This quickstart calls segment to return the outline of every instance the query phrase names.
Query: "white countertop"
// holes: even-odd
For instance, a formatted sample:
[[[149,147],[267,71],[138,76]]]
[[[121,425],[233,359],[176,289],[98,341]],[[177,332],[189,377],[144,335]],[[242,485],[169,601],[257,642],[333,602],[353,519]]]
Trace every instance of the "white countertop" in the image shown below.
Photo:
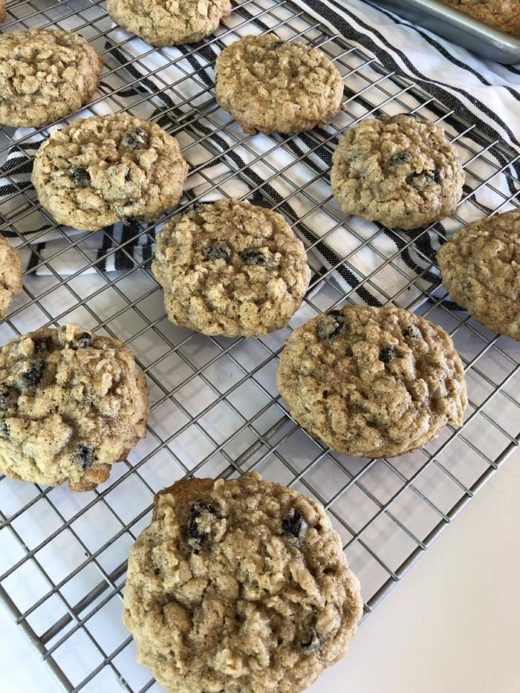
[[[346,658],[323,675],[308,693],[490,693],[518,693],[520,689],[520,660],[518,653],[520,638],[520,600],[518,596],[520,569],[520,451],[519,449],[454,521],[361,627]],[[57,693],[61,689],[36,652],[4,611],[0,609],[0,689],[9,693]]]

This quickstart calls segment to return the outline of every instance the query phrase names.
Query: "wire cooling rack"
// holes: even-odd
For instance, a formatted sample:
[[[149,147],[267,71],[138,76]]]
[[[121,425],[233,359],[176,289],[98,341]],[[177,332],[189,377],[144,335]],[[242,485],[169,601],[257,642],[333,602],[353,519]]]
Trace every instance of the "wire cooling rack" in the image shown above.
[[[290,419],[274,386],[277,357],[290,328],[257,340],[210,338],[168,324],[159,287],[148,269],[155,229],[132,220],[127,227],[107,229],[93,251],[92,236],[57,227],[40,209],[28,178],[31,151],[45,133],[2,131],[3,185],[0,190],[0,230],[11,237],[29,263],[24,290],[0,331],[1,342],[33,328],[72,320],[122,339],[132,348],[148,377],[152,408],[146,437],[98,490],[83,494],[0,478],[0,595],[67,690],[114,691],[118,684],[128,691],[159,689],[147,670],[136,664],[133,643],[120,622],[127,553],[139,532],[149,523],[153,493],[187,475],[228,477],[252,469],[320,499],[342,537],[349,562],[361,579],[367,614],[519,443],[519,344],[492,334],[451,305],[440,285],[434,261],[437,240],[469,221],[519,204],[518,154],[478,132],[476,127],[325,28],[289,1],[244,0],[211,39],[197,46],[155,51],[112,25],[101,2],[34,0],[11,5],[5,30],[47,25],[76,30],[90,40],[105,60],[101,95],[84,114],[123,110],[154,119],[178,137],[191,167],[190,188],[180,207],[216,196],[242,196],[284,212],[306,244],[315,273],[311,290],[290,327],[343,302],[398,303],[443,325],[451,334],[466,366],[470,403],[462,430],[447,429],[424,449],[396,459],[358,460],[338,455],[311,438]],[[455,216],[429,229],[405,235],[345,217],[332,198],[327,177],[331,153],[342,130],[365,115],[401,112],[443,123],[460,152],[467,173],[464,199]],[[298,37],[324,50],[345,77],[345,111],[333,124],[299,137],[247,137],[215,103],[211,65],[217,52],[241,35],[271,30],[288,41]]]

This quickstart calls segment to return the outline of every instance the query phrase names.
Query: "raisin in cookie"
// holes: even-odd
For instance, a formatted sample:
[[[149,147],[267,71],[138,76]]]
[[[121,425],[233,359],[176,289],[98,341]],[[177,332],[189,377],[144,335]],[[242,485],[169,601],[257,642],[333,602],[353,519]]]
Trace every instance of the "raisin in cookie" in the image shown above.
[[[231,11],[231,5],[229,0],[149,0],[145,3],[140,0],[107,0],[107,10],[112,19],[118,24],[130,32],[135,34],[151,45],[158,47],[192,43],[196,42],[216,31],[222,18],[228,15]]]
[[[10,245],[3,235],[0,234],[0,319],[5,318],[13,296],[22,290],[22,274],[20,257],[16,249]]]
[[[453,145],[449,143],[442,128],[430,122],[423,122],[409,116],[401,115],[383,119],[370,118],[349,129],[339,143],[334,153],[331,174],[332,191],[343,211],[373,221],[378,221],[391,228],[414,229],[442,218],[453,213],[462,195],[464,175],[459,157]]]
[[[247,36],[224,49],[216,61],[216,98],[219,104],[237,120],[245,132],[253,133],[257,132],[270,133],[274,132],[295,133],[311,129],[317,125],[329,122],[340,111],[343,92],[343,82],[340,73],[324,53],[301,42],[284,42],[271,34],[260,36]]]
[[[469,312],[471,316],[493,331],[501,333],[520,341],[520,209],[474,222],[457,232],[438,252],[438,260],[444,285],[455,301]]]
[[[66,128],[54,131],[41,147],[35,159],[32,177],[41,205],[50,212],[57,222],[83,230],[96,230],[122,220],[137,217],[145,221],[155,221],[165,211],[179,202],[187,172],[187,164],[183,158],[177,141],[156,124],[121,113],[77,120]]]
[[[236,480],[191,479],[179,482],[156,496],[152,524],[140,535],[130,553],[124,600],[124,622],[135,638],[139,660],[151,669],[158,682],[168,690],[183,693],[207,691],[226,693],[295,693],[305,690],[326,667],[343,657],[363,611],[358,580],[348,568],[340,538],[321,505],[294,490],[262,480],[258,474],[248,474]]]
[[[8,343],[0,349],[0,471],[9,477],[55,486],[66,482],[74,490],[83,491],[93,489],[108,478],[112,464],[122,459],[144,434],[148,409],[146,385],[144,375],[135,362],[132,352],[117,340],[93,335],[77,325],[71,324],[58,328],[46,328],[28,334]]]
[[[152,269],[164,292],[165,307],[170,321],[205,334],[233,336],[261,336],[285,326],[301,303],[310,280],[310,272],[304,247],[280,214],[243,201],[222,200],[217,202],[199,206],[189,213],[175,216],[158,236],[156,254]]]
[[[367,457],[395,456],[421,447],[436,436],[445,424],[461,427],[467,402],[464,372],[460,358],[449,336],[441,327],[398,307],[375,308],[363,306],[351,306],[314,318],[292,334],[282,351],[277,377],[278,388],[287,403],[291,416],[315,437],[320,438],[333,449],[352,456]]]
[[[47,29],[32,29],[30,30],[5,33],[0,36],[0,123],[9,126],[38,127],[52,122],[78,110],[91,99],[97,87],[102,65],[101,59],[85,39],[73,32]]]

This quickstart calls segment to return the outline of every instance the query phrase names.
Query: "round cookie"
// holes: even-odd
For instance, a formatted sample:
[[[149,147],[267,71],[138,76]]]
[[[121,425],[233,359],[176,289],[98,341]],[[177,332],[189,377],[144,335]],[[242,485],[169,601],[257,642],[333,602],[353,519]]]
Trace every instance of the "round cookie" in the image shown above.
[[[489,217],[471,224],[457,232],[438,252],[438,260],[443,282],[453,299],[473,317],[491,330],[511,337],[520,341],[520,208],[513,211]]]
[[[245,132],[252,133],[258,132],[269,133],[275,132],[296,133],[311,129],[318,125],[327,123],[340,111],[343,93],[343,80],[338,70],[322,51],[300,42],[287,42],[279,40],[274,34],[258,36],[247,36],[225,48],[216,60],[216,98],[219,104],[237,120]]]
[[[461,427],[467,399],[463,366],[451,339],[441,327],[403,309],[392,306],[381,308],[349,306],[312,319],[292,334],[283,349],[277,374],[278,389],[287,403],[291,416],[313,436],[321,439],[334,450],[356,457],[386,457],[399,455],[421,447],[436,436],[445,424]]]
[[[40,148],[35,158],[32,178],[40,203],[59,222],[82,230],[93,231],[122,220],[137,218],[143,221],[155,221],[165,211],[179,202],[188,168],[177,141],[156,124],[122,113],[77,120],[67,127],[53,132]]]
[[[21,291],[23,286],[21,264],[20,257],[16,249],[10,245],[3,235],[0,234],[0,319],[4,319],[6,315],[13,296]]]
[[[39,127],[64,117],[78,110],[91,99],[97,87],[102,66],[102,60],[84,38],[72,32],[47,29],[31,29],[26,31],[9,32],[0,35],[0,124],[15,127]]]
[[[248,474],[236,480],[189,479],[178,483],[156,495],[152,524],[139,536],[130,553],[124,599],[124,622],[133,635],[141,662],[151,669],[158,682],[168,690],[183,693],[209,691],[231,693],[299,693],[312,683],[326,667],[343,657],[363,611],[358,580],[348,568],[340,538],[321,505],[298,492],[261,479],[258,474]]]
[[[136,364],[132,352],[116,339],[94,335],[73,323],[59,328],[45,328],[20,337],[0,347],[0,471],[8,477],[55,486],[66,482],[72,490],[89,491],[109,477],[111,465],[124,458],[139,439],[144,436],[148,409],[146,382],[143,373]]]
[[[347,130],[334,152],[331,173],[332,192],[344,212],[362,217],[371,221],[378,221],[390,228],[413,229],[433,222],[453,213],[462,195],[464,175],[459,157],[455,148],[447,139],[442,127],[429,122],[420,121],[410,116],[400,115],[382,119],[370,118]]]
[[[230,0],[149,0],[145,3],[140,0],[107,0],[107,11],[113,20],[128,31],[135,34],[151,45],[156,47],[187,44],[196,42],[216,31],[222,18],[228,15],[231,11],[231,5]]]
[[[193,211],[173,217],[157,237],[156,256],[151,269],[164,290],[165,309],[171,322],[205,334],[232,336],[260,336],[279,329],[287,324],[301,303],[308,286],[311,275],[304,246],[281,215],[270,210],[237,200],[222,200],[196,207]]]

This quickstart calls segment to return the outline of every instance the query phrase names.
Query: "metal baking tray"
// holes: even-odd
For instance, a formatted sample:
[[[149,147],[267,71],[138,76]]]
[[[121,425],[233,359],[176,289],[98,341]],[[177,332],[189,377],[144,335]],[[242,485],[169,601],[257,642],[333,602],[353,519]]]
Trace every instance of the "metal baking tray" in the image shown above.
[[[408,19],[414,23],[432,31],[477,54],[484,58],[505,64],[511,64],[520,63],[520,37],[516,37],[488,26],[468,15],[434,0],[369,0],[369,4],[387,8]]]

